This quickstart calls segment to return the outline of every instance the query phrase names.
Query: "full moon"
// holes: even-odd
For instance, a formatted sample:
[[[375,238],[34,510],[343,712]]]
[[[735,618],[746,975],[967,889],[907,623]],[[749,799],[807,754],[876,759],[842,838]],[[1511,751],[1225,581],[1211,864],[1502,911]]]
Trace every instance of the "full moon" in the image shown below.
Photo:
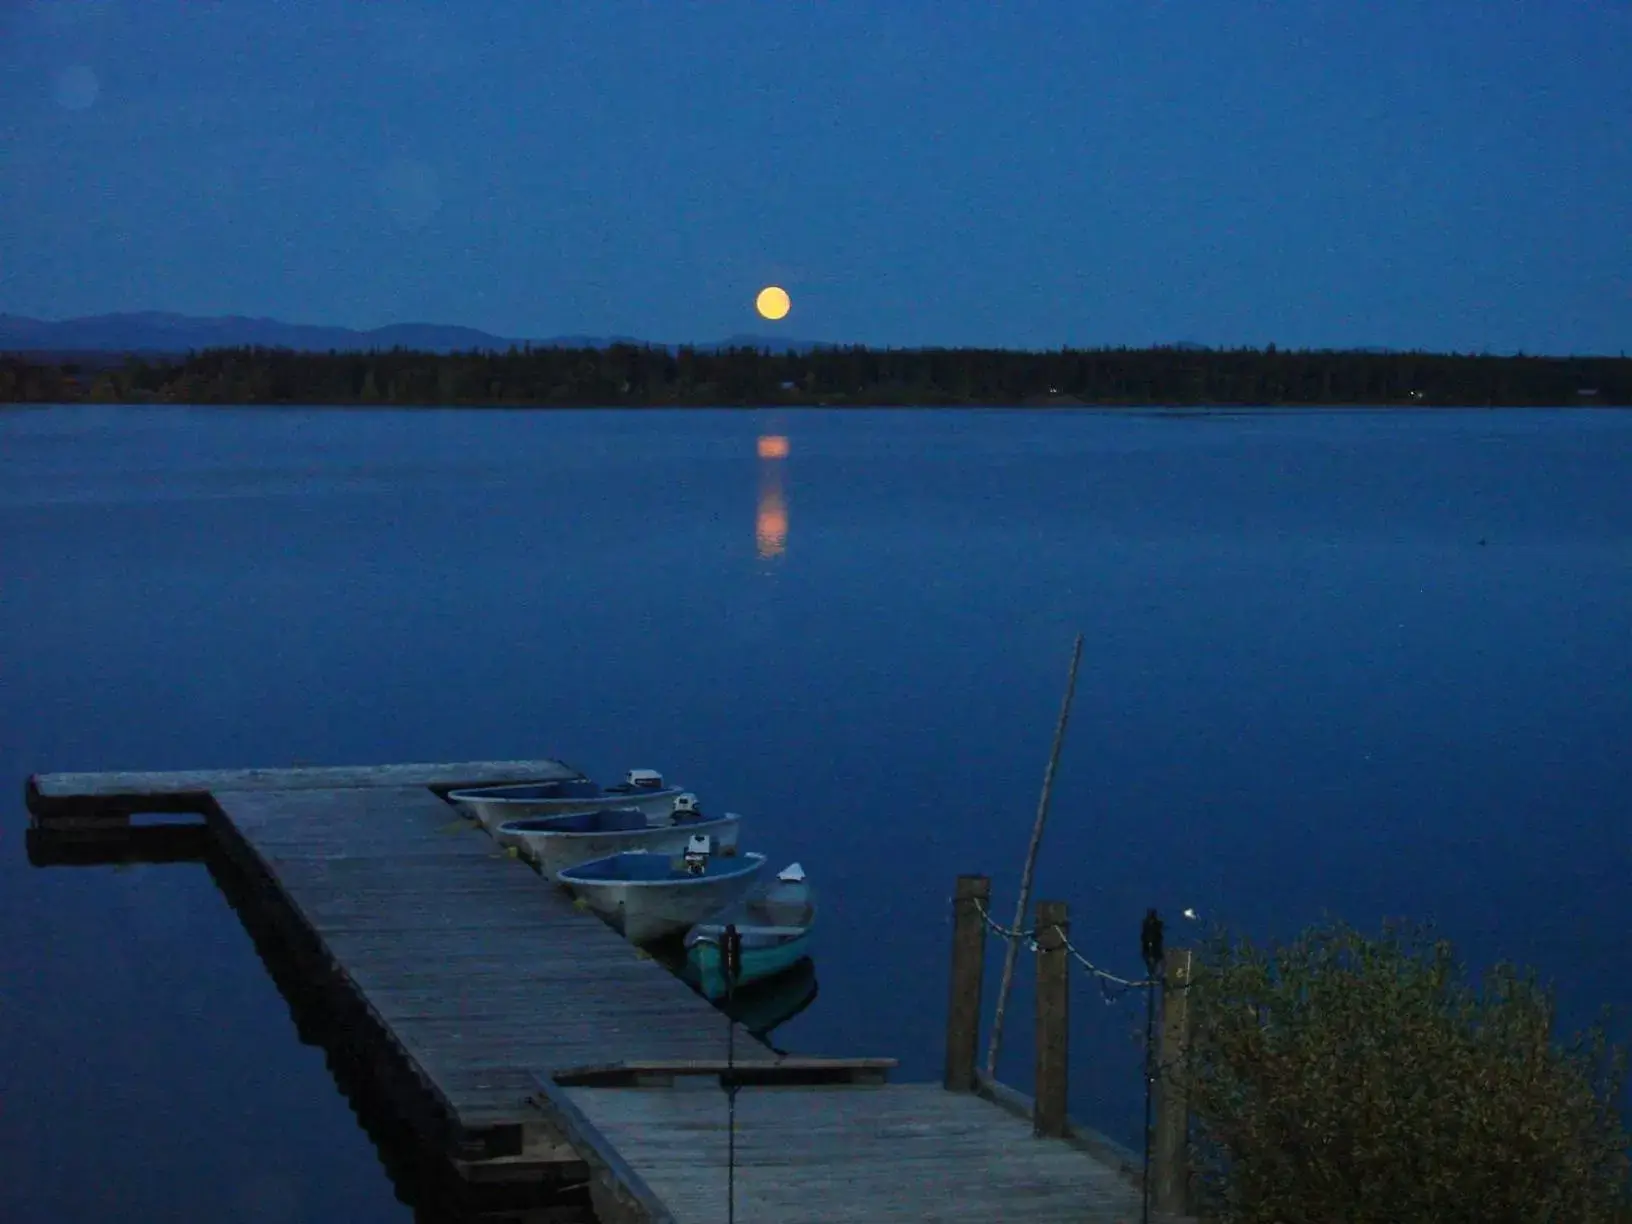
[[[791,305],[789,296],[785,290],[777,286],[767,286],[759,292],[755,304],[757,312],[763,317],[770,320],[779,320],[787,315]]]

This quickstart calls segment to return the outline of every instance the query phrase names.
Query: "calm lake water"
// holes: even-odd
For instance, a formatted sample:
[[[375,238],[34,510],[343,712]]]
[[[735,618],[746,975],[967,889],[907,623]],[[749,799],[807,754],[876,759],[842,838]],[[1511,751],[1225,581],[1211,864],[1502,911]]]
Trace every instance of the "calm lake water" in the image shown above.
[[[1071,904],[1074,941],[1111,968],[1138,973],[1138,922],[1155,905],[1183,938],[1185,906],[1259,936],[1288,935],[1329,912],[1373,928],[1385,914],[1433,919],[1474,964],[1513,958],[1554,977],[1572,1021],[1631,999],[1632,414],[1609,412],[389,412],[74,408],[0,412],[1,643],[0,1000],[0,1217],[15,1224],[97,1218],[400,1221],[410,1218],[317,1048],[305,1044],[241,924],[201,865],[32,869],[23,848],[27,772],[559,756],[601,778],[652,765],[747,819],[744,845],[805,864],[826,902],[814,1004],[773,1034],[788,1049],[900,1057],[902,1078],[936,1078],[941,1061],[949,898],[957,872],[989,870],[1010,913],[1075,632],[1087,638],[1036,894]],[[1140,1113],[1136,998],[1107,1007],[1085,978],[1073,994],[1074,1113],[1131,1142]],[[1013,1002],[1003,1078],[1029,1087],[1029,993]]]

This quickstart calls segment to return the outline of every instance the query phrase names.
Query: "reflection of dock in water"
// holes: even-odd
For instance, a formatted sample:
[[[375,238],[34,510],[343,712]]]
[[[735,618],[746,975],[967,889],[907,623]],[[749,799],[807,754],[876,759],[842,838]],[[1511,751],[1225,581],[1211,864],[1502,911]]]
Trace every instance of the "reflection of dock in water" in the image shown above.
[[[26,835],[29,858],[34,866],[119,866],[127,864],[201,863],[239,918],[265,968],[286,1003],[300,1043],[322,1050],[330,1075],[373,1146],[398,1201],[411,1208],[417,1224],[593,1224],[585,1166],[576,1179],[540,1179],[537,1169],[518,1159],[472,1162],[453,1160],[435,1143],[419,1099],[423,1094],[412,1069],[370,1038],[371,1021],[349,993],[280,927],[263,894],[269,881],[254,879],[213,846],[213,835],[205,823],[140,825],[71,837],[34,827]]]
[[[587,1189],[587,1167],[581,1180],[543,1181],[525,1159],[472,1162],[450,1161],[412,1120],[415,1088],[411,1069],[392,1059],[366,1038],[366,1017],[291,946],[265,914],[255,895],[255,884],[221,853],[212,853],[204,860],[214,880],[239,916],[267,970],[286,1001],[302,1044],[322,1048],[331,1075],[372,1143],[400,1201],[414,1209],[415,1224],[566,1224],[595,1221]]]

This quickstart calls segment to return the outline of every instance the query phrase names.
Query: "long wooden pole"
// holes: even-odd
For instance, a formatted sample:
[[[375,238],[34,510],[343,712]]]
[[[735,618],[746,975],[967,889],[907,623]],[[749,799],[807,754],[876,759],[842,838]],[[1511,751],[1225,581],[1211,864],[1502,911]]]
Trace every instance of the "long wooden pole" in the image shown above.
[[[1018,953],[1018,937],[1029,901],[1035,865],[1047,816],[1053,782],[1068,720],[1083,646],[1083,636],[1079,633],[1075,640],[1066,689],[1049,759],[1020,884],[1013,927],[1015,933],[1009,937],[986,1059],[985,1074],[988,1079],[995,1080],[1006,1006]]]

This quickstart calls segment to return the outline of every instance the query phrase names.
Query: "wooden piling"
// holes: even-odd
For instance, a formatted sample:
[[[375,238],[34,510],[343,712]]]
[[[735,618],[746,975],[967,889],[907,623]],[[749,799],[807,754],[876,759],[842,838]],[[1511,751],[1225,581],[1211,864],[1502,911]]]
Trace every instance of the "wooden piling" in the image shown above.
[[[1069,982],[1070,965],[1066,945],[1068,934],[1068,909],[1063,902],[1040,902],[1037,909],[1036,1034],[1034,1133],[1040,1137],[1064,1137],[1067,1133]]]
[[[1193,957],[1191,949],[1167,949],[1163,969],[1162,1014],[1158,1054],[1159,1075],[1156,1086],[1154,1131],[1151,1150],[1152,1204],[1156,1211],[1183,1215],[1187,1211],[1190,1196],[1188,1146],[1188,1105],[1184,1066],[1190,1039],[1189,985],[1192,979]]]
[[[980,909],[989,905],[991,890],[990,878],[983,875],[960,875],[957,880],[953,911],[954,930],[947,1027],[944,1087],[950,1091],[969,1092],[975,1088],[975,1068],[979,1037],[985,951],[985,922]]]

